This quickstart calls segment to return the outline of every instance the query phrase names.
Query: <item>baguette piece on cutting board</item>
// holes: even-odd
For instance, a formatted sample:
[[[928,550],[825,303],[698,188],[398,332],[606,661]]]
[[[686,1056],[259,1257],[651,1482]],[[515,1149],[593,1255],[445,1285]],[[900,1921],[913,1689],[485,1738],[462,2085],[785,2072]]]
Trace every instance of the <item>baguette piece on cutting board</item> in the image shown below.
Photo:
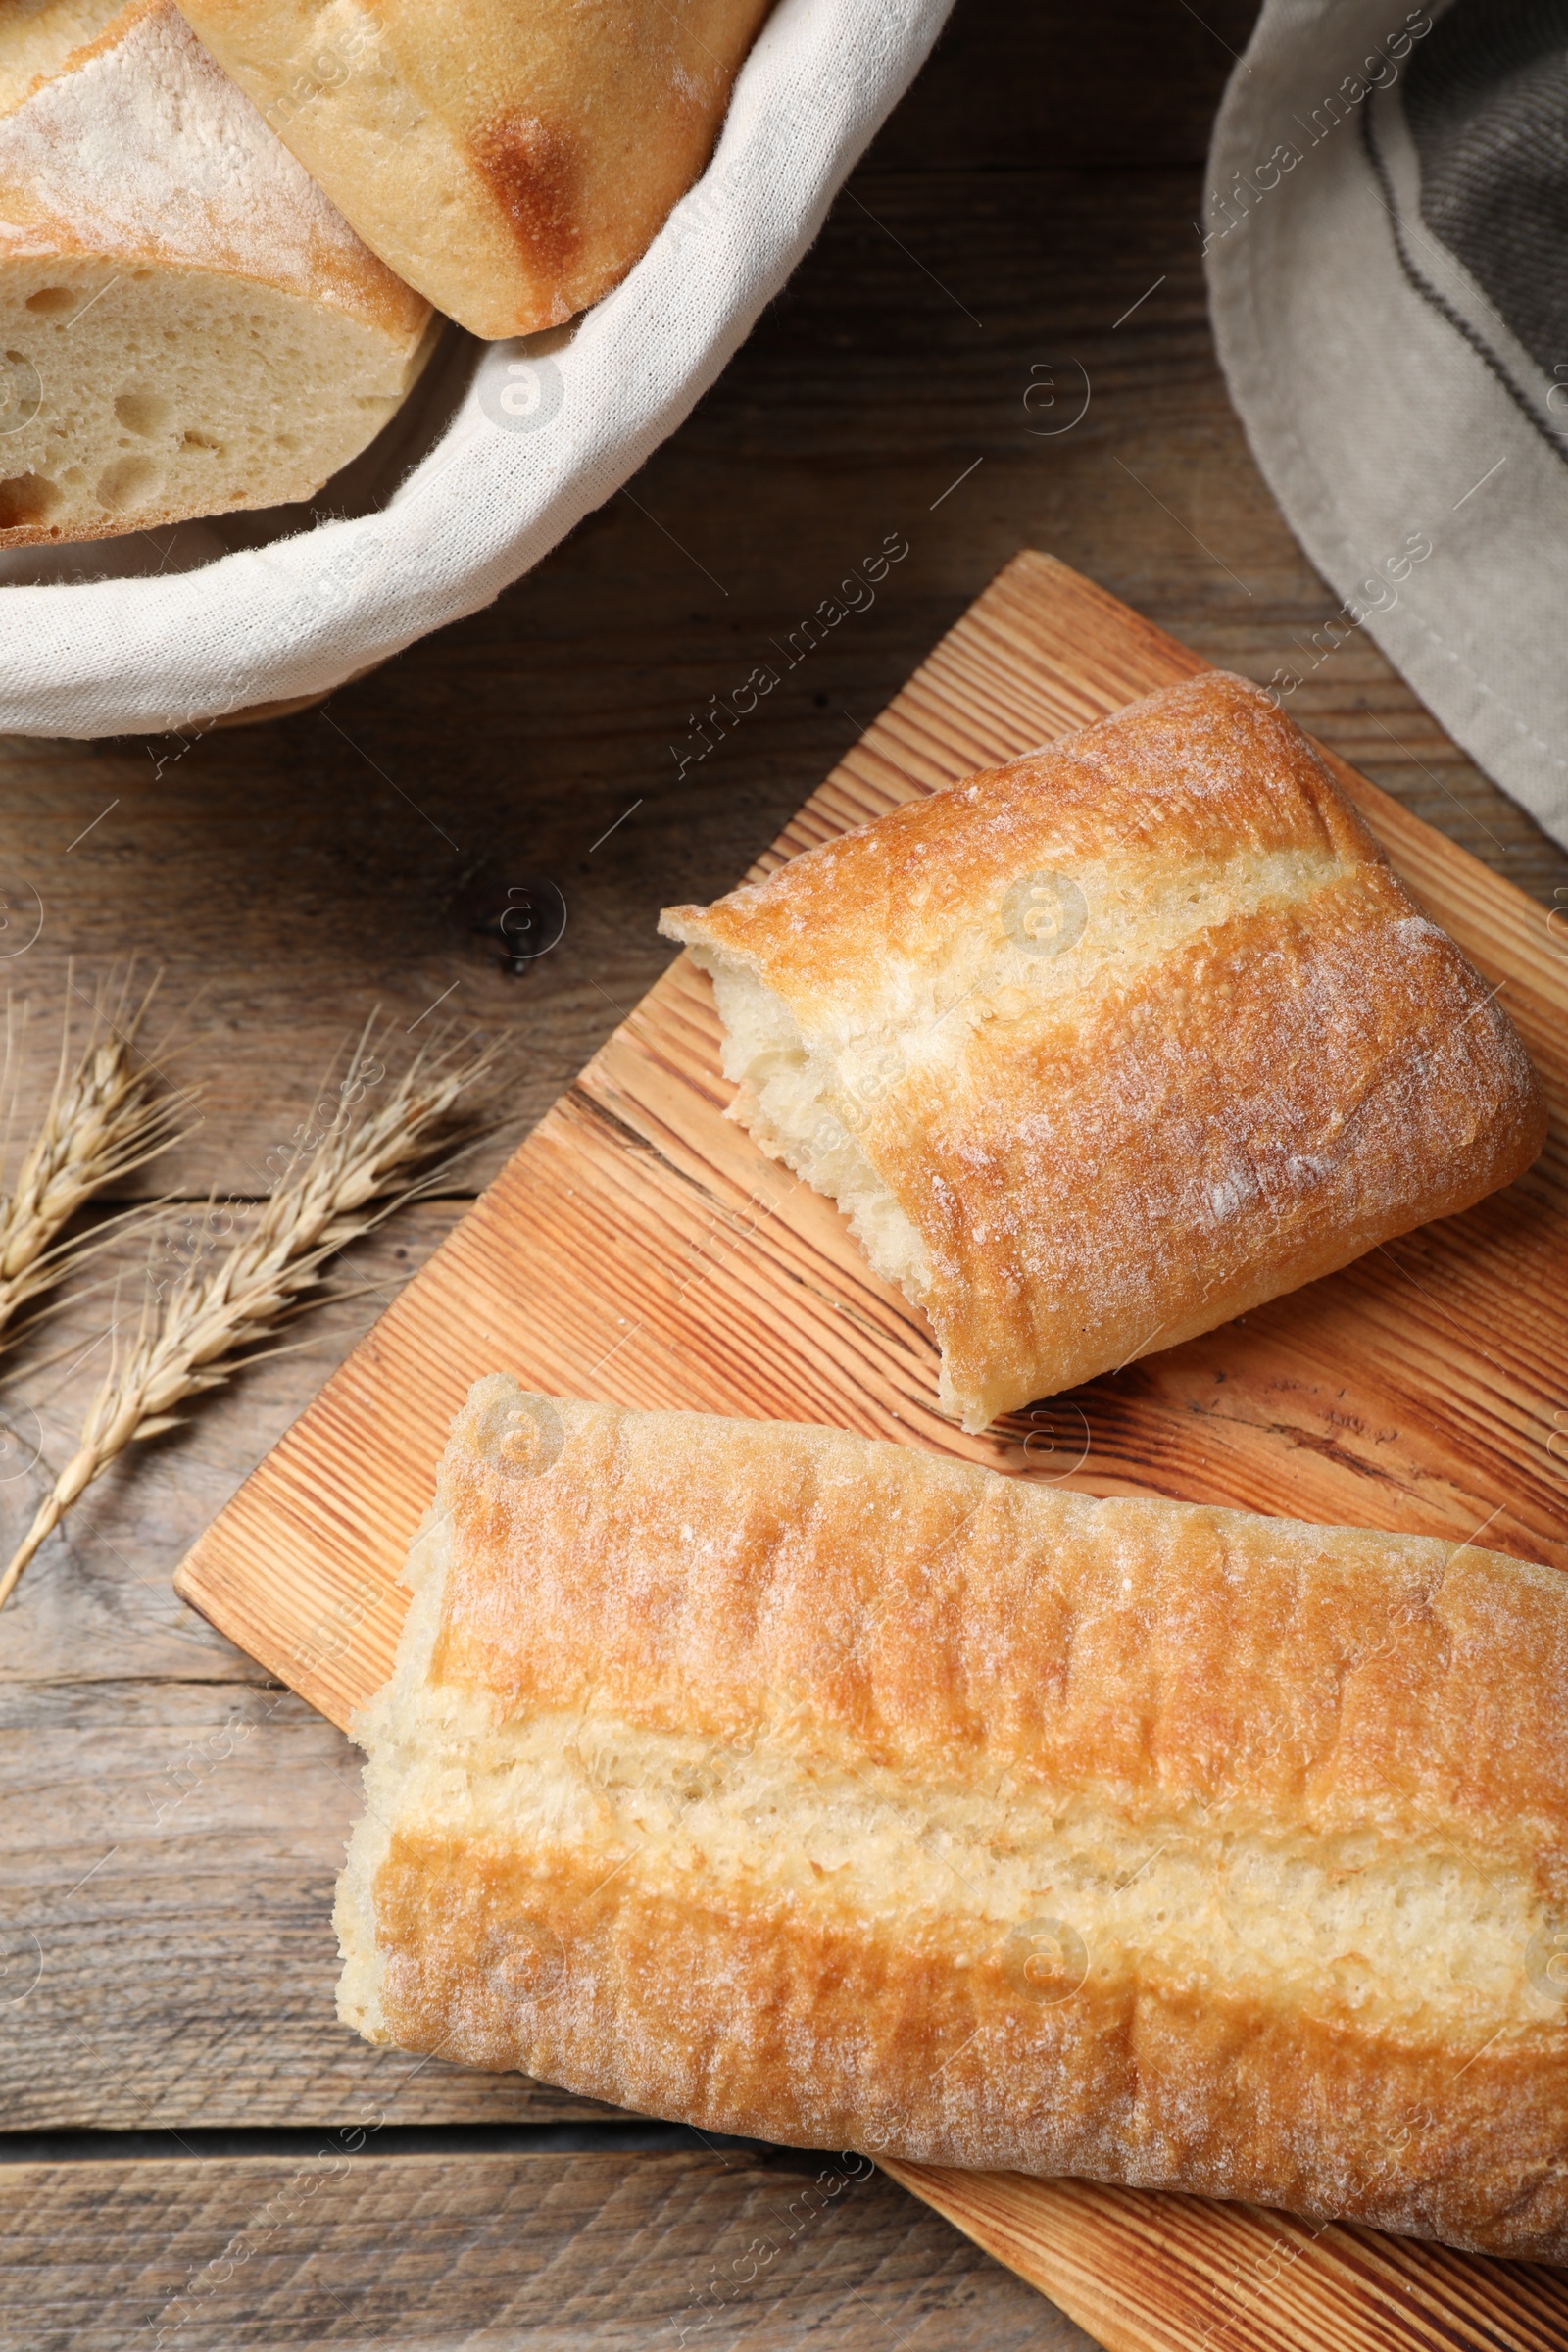
[[[1537,1157],[1547,1129],[1542,1086],[1503,1008],[1457,949],[1414,905],[1302,732],[1249,681],[1209,671],[1005,766],[906,805],[712,904],[666,909],[661,923],[713,977],[737,1116],[760,1143],[839,1202],[874,1268],[926,1310],[942,1349],[941,1405],[969,1428],[1209,1329],[1511,1181]]]
[[[480,337],[503,338],[562,324],[624,276],[708,162],[741,66],[771,0],[379,0],[372,10],[357,0],[192,0],[185,12],[205,41],[373,249],[443,311]]]
[[[774,2140],[1249,2199],[1509,2254],[1568,2260],[1568,1582],[1554,1572],[1467,1546],[1151,1500],[1097,1500],[832,1430],[546,1399],[497,1375],[477,1382],[457,1421],[408,1571],[416,1590],[392,1680],[353,1726],[368,1752],[367,1802],[339,1887],[340,2015],[372,2040],[533,2075],[638,2111]]]
[[[399,406],[434,345],[431,308],[371,254],[165,0],[136,0],[113,13],[67,1],[0,24],[0,87],[15,89],[29,62],[38,68],[25,95],[0,118],[0,546],[107,536],[200,515],[307,498],[365,446]],[[84,45],[60,51],[63,40],[96,14],[109,19]]]

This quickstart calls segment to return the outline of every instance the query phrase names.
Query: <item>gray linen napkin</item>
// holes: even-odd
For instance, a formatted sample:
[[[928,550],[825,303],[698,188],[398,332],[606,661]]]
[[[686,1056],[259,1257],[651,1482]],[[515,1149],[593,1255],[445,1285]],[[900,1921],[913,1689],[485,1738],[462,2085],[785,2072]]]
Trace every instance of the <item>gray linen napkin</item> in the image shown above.
[[[1456,0],[1447,8],[1400,10],[1390,0],[1268,0],[1216,121],[1201,222],[1215,335],[1230,389],[1262,470],[1306,553],[1344,601],[1338,630],[1364,625],[1450,734],[1558,839],[1568,844],[1568,0]],[[1284,709],[1333,644],[1331,626],[1275,677]]]

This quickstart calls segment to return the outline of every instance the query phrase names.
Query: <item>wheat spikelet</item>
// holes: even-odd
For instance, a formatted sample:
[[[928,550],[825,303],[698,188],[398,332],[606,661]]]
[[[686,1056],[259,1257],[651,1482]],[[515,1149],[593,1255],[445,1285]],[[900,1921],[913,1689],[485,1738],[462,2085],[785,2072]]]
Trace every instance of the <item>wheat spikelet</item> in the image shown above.
[[[55,1083],[41,1128],[27,1150],[10,1193],[0,1202],[0,1344],[22,1307],[55,1287],[103,1241],[101,1234],[62,1243],[59,1236],[88,1199],[182,1139],[195,1089],[160,1093],[156,1073],[137,1053],[137,1041],[159,984],[157,976],[133,1005],[129,971],[116,994],[101,986],[96,994],[86,1043],[72,1063],[69,995],[75,992],[68,966],[68,1000]],[[15,1007],[7,1003],[4,1081],[8,1090],[18,1043]]]
[[[318,1132],[308,1132],[266,1200],[253,1231],[238,1237],[216,1263],[186,1266],[170,1284],[148,1285],[134,1341],[114,1347],[110,1370],[87,1409],[74,1455],[61,1472],[0,1579],[0,1606],[36,1550],[87,1487],[129,1446],[177,1424],[181,1403],[223,1383],[245,1365],[322,1279],[326,1260],[430,1183],[413,1178],[414,1168],[452,1142],[459,1100],[495,1065],[499,1050],[435,1040],[410,1064],[382,1102],[353,1119],[348,1110],[365,1095],[374,1016],[355,1047],[342,1087],[343,1108]]]

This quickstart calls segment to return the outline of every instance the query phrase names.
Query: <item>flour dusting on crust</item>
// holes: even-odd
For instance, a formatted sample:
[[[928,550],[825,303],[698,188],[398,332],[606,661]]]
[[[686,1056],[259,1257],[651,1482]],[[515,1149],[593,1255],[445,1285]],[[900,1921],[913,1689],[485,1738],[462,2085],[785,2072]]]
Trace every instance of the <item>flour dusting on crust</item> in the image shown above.
[[[380,322],[389,313],[422,311],[422,305],[375,259],[241,90],[218,68],[174,7],[151,0],[144,8],[123,12],[68,71],[45,82],[15,112],[0,119],[0,257],[65,250],[110,254],[129,264],[182,262],[194,268],[251,276]]]

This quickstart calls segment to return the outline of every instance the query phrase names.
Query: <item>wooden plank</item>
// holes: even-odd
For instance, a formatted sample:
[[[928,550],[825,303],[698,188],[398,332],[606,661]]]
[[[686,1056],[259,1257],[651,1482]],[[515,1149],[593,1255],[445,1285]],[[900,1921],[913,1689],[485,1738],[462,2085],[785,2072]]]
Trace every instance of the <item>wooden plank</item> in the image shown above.
[[[349,1831],[362,1806],[359,1752],[286,1689],[129,1682],[91,1692],[35,1690],[0,1735],[0,2114],[5,2132],[137,2130],[220,2122],[281,2128],[380,2109],[390,2123],[595,2121],[615,2112],[514,2074],[490,2074],[370,2048],[335,2022],[334,1989],[339,1964],[330,1907]]]
[[[1550,1413],[1568,1379],[1568,1337],[1551,1308],[1568,1232],[1562,1115],[1568,1104],[1567,983],[1529,901],[1358,779],[1346,777],[1428,906],[1501,983],[1543,1067],[1557,1117],[1552,1148],[1526,1184],[1219,1332],[1050,1405],[1036,1425],[1060,1451],[1048,1469],[1022,1451],[1023,1423],[966,1440],[935,1413],[935,1353],[921,1317],[869,1273],[836,1212],[726,1122],[711,994],[686,958],[678,959],[189,1555],[175,1581],[185,1596],[338,1723],[385,1678],[403,1609],[395,1572],[427,1496],[446,1420],[476,1374],[502,1364],[548,1391],[838,1423],[1103,1492],[1161,1490],[1331,1518],[1473,1536],[1565,1564]],[[938,648],[773,848],[779,857],[1201,666],[1199,659],[1057,563],[1029,553],[1014,561]],[[1165,2210],[1139,2196],[1095,2205],[1056,2184],[905,2168],[902,2175],[1095,2328],[1113,2352],[1172,2352],[1197,2339],[1137,2266]],[[1277,2341],[1357,2352],[1433,2340],[1413,2287],[1392,2300],[1334,2244],[1270,2282]],[[1210,2328],[1229,2325],[1237,2216],[1190,2201],[1178,2208]],[[1082,2278],[1115,2273],[1096,2235],[1117,2243],[1125,2308],[1088,2295]],[[1528,2273],[1513,2271],[1502,2293],[1539,2315]],[[1396,2256],[1419,2283],[1434,2257],[1411,2246]]]
[[[792,2351],[805,2341],[820,2352],[1095,2352],[1079,2328],[862,2159],[754,2155],[738,2148],[687,2154],[346,2156],[365,2133],[347,2129],[298,2156],[134,2163],[14,2164],[0,2167],[1,2352],[70,2345],[72,2352],[240,2352],[252,2346],[406,2347],[444,2352],[483,2343],[515,2352]]]

